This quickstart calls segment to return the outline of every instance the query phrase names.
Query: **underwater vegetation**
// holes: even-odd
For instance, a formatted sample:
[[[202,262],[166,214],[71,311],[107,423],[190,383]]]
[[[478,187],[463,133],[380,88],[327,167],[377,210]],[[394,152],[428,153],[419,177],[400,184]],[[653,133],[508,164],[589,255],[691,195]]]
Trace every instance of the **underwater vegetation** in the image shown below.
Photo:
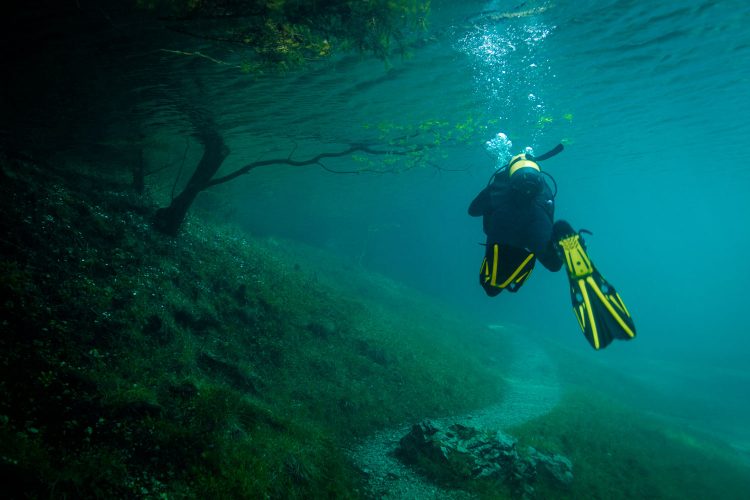
[[[186,498],[295,498],[360,496],[359,473],[351,467],[345,445],[384,426],[484,405],[502,396],[500,366],[486,362],[486,351],[501,349],[502,342],[463,318],[453,317],[393,282],[357,271],[336,260],[318,260],[327,273],[313,267],[314,253],[285,242],[249,241],[245,233],[208,226],[192,218],[179,238],[164,237],[147,223],[155,207],[122,183],[79,170],[42,169],[28,160],[2,158],[0,192],[3,231],[0,297],[0,391],[0,468],[7,490],[20,492],[19,497]],[[472,339],[461,346],[450,340],[460,334]]]
[[[571,390],[555,409],[548,414],[517,427],[513,432],[523,444],[563,453],[573,462],[575,478],[568,491],[544,491],[543,498],[596,499],[623,499],[646,498],[673,499],[700,498],[745,499],[750,488],[750,467],[737,461],[737,455],[729,446],[709,436],[683,430],[655,417],[649,417],[598,393],[575,391]]]
[[[366,474],[354,466],[348,453],[354,443],[378,430],[487,407],[503,398],[505,373],[512,350],[503,336],[465,315],[401,285],[299,243],[255,239],[230,227],[216,227],[191,216],[178,238],[156,232],[149,222],[157,206],[145,195],[134,193],[128,181],[79,167],[40,166],[26,157],[0,155],[0,278],[0,475],[5,493],[18,498],[369,498]],[[749,474],[720,443],[643,416],[594,393],[574,393],[549,414],[512,430],[521,445],[566,455],[573,462],[574,481],[565,491],[540,489],[538,498],[739,498],[750,489]],[[467,490],[485,498],[506,498],[506,493],[467,486]]]

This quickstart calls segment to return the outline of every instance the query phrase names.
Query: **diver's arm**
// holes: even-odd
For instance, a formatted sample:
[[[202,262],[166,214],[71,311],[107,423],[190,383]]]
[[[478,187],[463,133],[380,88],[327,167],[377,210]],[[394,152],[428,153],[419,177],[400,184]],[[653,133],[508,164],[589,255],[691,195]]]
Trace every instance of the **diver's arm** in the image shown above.
[[[489,186],[483,189],[475,198],[471,203],[468,210],[469,215],[474,217],[483,216],[488,210],[490,206],[490,201]]]

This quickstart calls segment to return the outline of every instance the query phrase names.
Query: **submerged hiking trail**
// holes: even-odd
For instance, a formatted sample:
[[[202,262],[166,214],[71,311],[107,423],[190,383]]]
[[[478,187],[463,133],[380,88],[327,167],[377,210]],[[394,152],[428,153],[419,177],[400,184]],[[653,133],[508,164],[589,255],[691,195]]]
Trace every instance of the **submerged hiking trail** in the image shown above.
[[[447,425],[458,423],[484,430],[504,430],[547,413],[559,402],[561,395],[561,386],[554,363],[542,343],[519,329],[492,325],[498,335],[507,335],[513,351],[509,353],[510,364],[504,381],[507,387],[503,400],[494,405],[466,414],[432,420]],[[474,499],[474,495],[461,490],[443,488],[431,482],[400,462],[393,454],[400,440],[416,422],[411,422],[399,427],[381,431],[354,447],[351,451],[353,461],[366,477],[368,488],[368,496],[381,499]]]

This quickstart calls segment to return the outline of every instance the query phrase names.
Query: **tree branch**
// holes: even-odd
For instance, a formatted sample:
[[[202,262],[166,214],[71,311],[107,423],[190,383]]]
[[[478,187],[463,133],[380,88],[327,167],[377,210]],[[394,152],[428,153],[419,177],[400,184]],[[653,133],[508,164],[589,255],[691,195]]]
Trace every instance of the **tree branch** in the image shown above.
[[[232,64],[222,60],[217,59],[202,53],[199,51],[190,52],[178,50],[164,49],[160,49],[160,51],[181,55],[188,56],[203,58],[220,65],[224,65],[236,68],[242,69],[241,65]]]
[[[356,152],[360,152],[372,155],[389,155],[406,156],[434,146],[430,145],[417,145],[411,148],[399,150],[385,150],[375,149],[369,146],[362,144],[353,144],[348,148],[340,152],[326,153],[321,153],[311,158],[304,160],[294,160],[290,158],[285,159],[281,158],[256,161],[248,164],[224,176],[215,178],[208,182],[206,187],[210,187],[216,185],[227,182],[247,173],[252,170],[261,167],[273,165],[286,165],[299,167],[303,166],[318,165],[330,172],[337,173],[342,173],[383,172],[378,170],[368,169],[362,169],[354,171],[338,171],[330,169],[321,163],[322,159],[348,156]]]

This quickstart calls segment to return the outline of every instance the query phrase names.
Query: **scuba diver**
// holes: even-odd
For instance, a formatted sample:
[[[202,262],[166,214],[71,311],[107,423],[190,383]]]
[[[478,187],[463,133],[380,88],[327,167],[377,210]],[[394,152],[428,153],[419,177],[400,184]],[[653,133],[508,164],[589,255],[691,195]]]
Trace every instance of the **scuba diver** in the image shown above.
[[[481,265],[479,279],[487,296],[496,296],[504,290],[514,293],[518,291],[531,274],[537,260],[550,271],[557,272],[565,265],[569,282],[574,312],[585,336],[594,349],[604,348],[615,339],[628,340],[635,337],[635,326],[628,310],[614,287],[605,280],[589,259],[581,233],[592,234],[587,230],[575,231],[570,224],[563,220],[554,221],[554,199],[557,193],[557,186],[552,176],[541,170],[539,163],[558,154],[565,148],[560,144],[544,155],[534,156],[529,148],[523,153],[513,156],[508,163],[495,171],[485,187],[469,205],[469,215],[483,218],[483,230],[487,237],[485,255]],[[510,144],[504,134],[497,134],[499,138]],[[547,179],[553,183],[551,188]]]

